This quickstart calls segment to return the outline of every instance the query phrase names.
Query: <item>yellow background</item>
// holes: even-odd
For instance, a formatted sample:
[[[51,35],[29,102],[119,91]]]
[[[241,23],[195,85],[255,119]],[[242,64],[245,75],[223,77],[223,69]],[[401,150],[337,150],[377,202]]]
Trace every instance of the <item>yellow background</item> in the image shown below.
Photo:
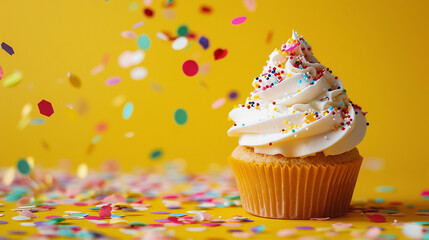
[[[226,132],[232,123],[227,120],[227,115],[234,104],[242,103],[250,91],[252,78],[258,75],[272,50],[286,41],[294,28],[312,45],[316,57],[343,81],[353,102],[362,106],[370,123],[367,134],[359,149],[363,157],[382,160],[382,169],[378,171],[363,169],[360,175],[355,196],[417,199],[421,190],[428,186],[428,168],[427,159],[429,129],[426,124],[429,115],[426,109],[428,84],[427,69],[429,64],[427,1],[257,1],[256,11],[248,12],[241,1],[174,1],[174,6],[166,10],[158,0],[151,4],[156,16],[149,19],[142,14],[142,1],[136,1],[138,9],[132,12],[129,5],[135,1],[116,0],[80,0],[66,1],[0,0],[0,42],[5,42],[13,47],[16,53],[12,56],[0,50],[0,64],[6,75],[20,69],[24,76],[20,84],[10,88],[0,87],[0,160],[2,166],[11,166],[21,157],[33,156],[37,165],[44,167],[58,166],[58,159],[71,159],[73,171],[82,162],[95,169],[108,158],[119,159],[124,170],[158,164],[167,159],[184,158],[190,171],[206,171],[214,163],[225,166],[227,157],[237,144],[237,139],[227,137]],[[148,77],[140,82],[129,78],[130,68],[124,70],[118,66],[118,57],[124,50],[138,50],[136,39],[125,39],[119,34],[143,19],[147,23],[133,31],[139,35],[145,33],[151,38],[151,44],[141,65],[148,69]],[[210,38],[210,48],[206,52],[196,42],[186,51],[174,51],[170,44],[155,37],[158,31],[168,31],[174,34],[180,24],[186,24],[193,33]],[[40,126],[30,125],[20,131],[17,126],[21,116],[21,109],[27,102],[33,105],[32,118],[46,118],[46,123]],[[201,65],[207,62],[212,67],[208,73],[187,78],[181,70],[182,63],[191,58]],[[128,121],[122,118],[122,106],[114,107],[111,101],[119,94],[134,103],[134,113]],[[88,112],[74,119],[67,117],[67,105],[81,101],[87,102]],[[229,101],[219,109],[213,110],[210,105],[218,98],[226,97],[230,90],[238,90],[240,94],[238,101]],[[94,129],[98,122],[107,122],[108,128],[89,155],[87,150],[92,138],[97,135]],[[53,104],[55,112],[49,119],[39,114],[36,103],[45,98]],[[176,108],[184,108],[188,113],[188,123],[181,127],[174,122],[173,115]],[[106,53],[110,59],[104,71],[94,76],[89,73],[98,64]],[[71,72],[81,78],[82,88],[76,89],[67,81],[67,72]],[[229,49],[226,58],[214,62],[213,51],[218,48]],[[380,185],[395,186],[395,193],[376,193],[375,188]],[[114,86],[105,86],[105,80],[112,76],[122,76],[122,82]],[[163,150],[162,158],[155,161],[149,158],[150,151],[159,148]],[[237,26],[231,25],[231,20],[239,16],[248,16],[247,22]],[[203,15],[199,9],[203,3],[213,8],[212,14]],[[155,82],[163,88],[159,93],[150,87]],[[274,33],[271,43],[265,43],[269,31]],[[165,18],[165,10],[174,13],[174,19]],[[124,133],[135,131],[135,137],[125,138]],[[201,81],[209,87],[202,88]]]

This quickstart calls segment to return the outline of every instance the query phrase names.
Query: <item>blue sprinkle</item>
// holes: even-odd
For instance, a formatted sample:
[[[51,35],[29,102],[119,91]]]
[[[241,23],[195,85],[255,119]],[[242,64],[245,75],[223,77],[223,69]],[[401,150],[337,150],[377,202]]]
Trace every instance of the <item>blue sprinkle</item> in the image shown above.
[[[302,80],[298,80],[298,83],[302,83]]]
[[[343,102],[340,102],[339,104],[340,106],[343,105]]]
[[[332,106],[328,108],[330,109],[328,110],[333,110],[333,106]]]

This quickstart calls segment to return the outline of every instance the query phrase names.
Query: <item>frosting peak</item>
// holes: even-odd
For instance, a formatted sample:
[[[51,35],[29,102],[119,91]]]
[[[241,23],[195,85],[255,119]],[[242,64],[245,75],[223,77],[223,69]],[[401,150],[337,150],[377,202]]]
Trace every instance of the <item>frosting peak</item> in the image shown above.
[[[239,145],[254,147],[254,152],[272,155],[281,154],[287,157],[303,157],[323,151],[325,155],[337,155],[353,149],[364,137],[367,124],[365,116],[360,107],[352,103],[349,99],[341,81],[335,76],[313,56],[311,46],[301,37],[294,30],[292,36],[279,50],[275,49],[270,55],[266,65],[260,75],[253,80],[252,84],[255,89],[246,100],[245,104],[239,106],[230,112],[229,117],[236,123],[228,131],[228,136],[239,136]]]

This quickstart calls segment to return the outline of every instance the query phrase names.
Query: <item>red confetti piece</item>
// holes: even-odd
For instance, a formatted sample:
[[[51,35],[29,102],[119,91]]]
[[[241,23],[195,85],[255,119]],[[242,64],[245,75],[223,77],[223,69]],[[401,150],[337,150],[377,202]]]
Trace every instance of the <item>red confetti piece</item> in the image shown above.
[[[228,53],[227,49],[216,49],[214,53],[214,59],[217,60],[224,58],[227,54]]]
[[[243,16],[235,18],[234,18],[231,23],[234,25],[238,25],[244,23],[247,19],[247,17]]]
[[[39,112],[43,115],[50,117],[54,112],[54,110],[51,103],[43,99],[38,103]]]
[[[204,5],[200,7],[200,9],[202,13],[206,14],[210,14],[212,12],[212,8],[210,6]]]
[[[107,129],[107,123],[103,122],[101,122],[97,124],[95,129],[96,133],[102,133],[106,131]]]
[[[5,50],[8,54],[13,55],[15,53],[12,47],[7,44],[3,42],[2,42],[1,46],[3,50]]]
[[[191,60],[188,60],[184,62],[182,66],[182,71],[183,69],[184,74],[190,77],[195,75],[197,74],[199,69],[198,65],[195,61]]]
[[[99,212],[99,217],[108,218],[112,217],[111,216],[111,212],[112,210],[111,204],[106,205],[102,206]]]
[[[386,218],[383,216],[378,214],[375,214],[371,215],[367,215],[367,216],[370,220],[370,221],[378,223],[386,222]]]
[[[429,190],[422,190],[421,194],[419,195],[422,196],[429,196]],[[1,72],[0,74],[0,80],[1,78]],[[1,71],[1,67],[0,69]]]
[[[143,12],[145,15],[146,16],[150,18],[154,16],[154,11],[153,10],[149,8],[145,8],[143,11]]]

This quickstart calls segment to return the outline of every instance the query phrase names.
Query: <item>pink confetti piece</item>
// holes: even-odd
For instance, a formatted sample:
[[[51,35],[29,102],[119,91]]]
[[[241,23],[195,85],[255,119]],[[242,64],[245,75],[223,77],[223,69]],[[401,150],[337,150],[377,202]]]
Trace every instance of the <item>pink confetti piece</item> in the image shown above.
[[[117,84],[121,82],[121,78],[119,77],[114,76],[116,77],[111,77],[106,80],[105,84],[108,86],[112,86]]]
[[[106,205],[102,206],[100,210],[99,211],[99,217],[108,218],[112,217],[111,216],[111,213],[112,209],[111,204]]]
[[[176,223],[168,222],[169,223],[165,223],[164,226],[171,227],[181,226],[185,224]]]
[[[297,230],[295,229],[282,229],[278,231],[277,234],[278,237],[289,237],[293,236],[297,234]]]
[[[214,227],[222,225],[219,223],[201,223],[202,226],[210,227]]]
[[[104,217],[96,216],[86,216],[83,218],[90,220],[100,220],[104,219]]]
[[[254,234],[250,232],[234,232],[232,233],[233,237],[240,238],[250,238],[254,236]]]
[[[63,216],[55,215],[49,215],[44,218],[46,219],[52,219],[56,218],[60,218]]]
[[[381,233],[381,229],[376,227],[371,227],[371,229],[370,227],[366,233],[365,233],[364,237],[367,238],[374,239],[378,237]]]
[[[378,214],[375,214],[371,215],[367,215],[367,216],[370,220],[370,221],[378,223],[386,222],[386,218],[383,216]]]
[[[243,225],[240,223],[222,223],[222,226],[229,227],[240,227]]]
[[[429,190],[422,190],[421,194],[419,195],[423,197],[424,196],[429,196]],[[1,75],[0,78],[1,80]]]
[[[20,211],[19,214],[21,216],[23,216],[32,218],[36,218],[39,216],[37,216],[31,212],[27,210],[22,210],[24,211]]]
[[[29,203],[31,200],[29,197],[24,197],[20,199],[17,201],[17,206],[20,207],[25,205]]]
[[[332,223],[332,227],[337,228],[350,228],[354,225],[353,224],[347,223],[338,222],[333,224]]]
[[[238,25],[244,23],[247,19],[247,17],[243,16],[239,16],[241,17],[234,18],[231,23],[234,25]]]
[[[256,1],[254,0],[243,0],[243,3],[245,7],[247,10],[252,12],[256,10]]]
[[[221,107],[225,104],[226,100],[225,98],[220,98],[216,100],[215,100],[212,105],[211,104],[212,109],[217,109]]]
[[[121,31],[121,36],[127,39],[133,39],[137,37],[137,34],[131,31],[123,31],[122,33]]]
[[[132,29],[135,29],[145,24],[145,21],[140,21],[142,22],[139,22],[133,25]]]
[[[91,70],[90,74],[91,72],[91,75],[96,75],[102,72],[105,68],[105,66],[101,64],[100,64],[96,66]]]
[[[197,74],[199,69],[198,65],[195,61],[191,60],[188,60],[184,62],[182,66],[182,69],[185,75],[191,77]]]
[[[0,80],[3,78],[4,74],[2,67],[0,65]]]
[[[327,237],[336,237],[340,234],[338,232],[330,231],[328,232],[326,232],[325,235]]]

